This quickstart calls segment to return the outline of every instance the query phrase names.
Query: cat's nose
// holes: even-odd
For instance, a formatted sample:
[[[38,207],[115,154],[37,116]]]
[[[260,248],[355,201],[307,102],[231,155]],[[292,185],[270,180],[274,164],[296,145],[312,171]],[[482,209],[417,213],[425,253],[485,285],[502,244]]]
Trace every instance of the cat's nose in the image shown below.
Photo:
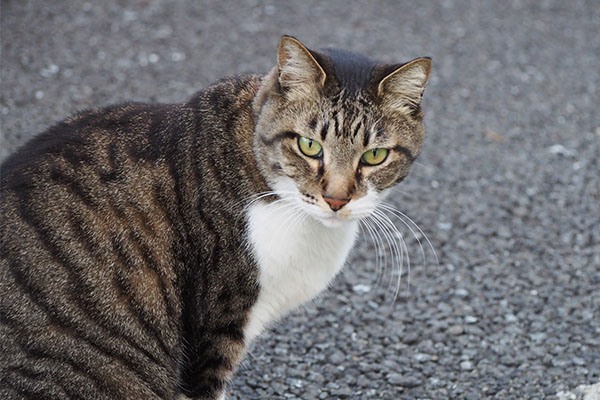
[[[350,201],[350,199],[346,198],[336,198],[323,195],[323,198],[328,204],[333,211],[337,211],[340,209]]]

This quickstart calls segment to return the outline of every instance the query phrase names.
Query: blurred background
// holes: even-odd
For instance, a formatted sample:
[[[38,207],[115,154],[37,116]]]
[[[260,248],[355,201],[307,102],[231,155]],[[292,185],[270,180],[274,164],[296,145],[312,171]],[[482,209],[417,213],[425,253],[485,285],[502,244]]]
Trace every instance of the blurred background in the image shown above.
[[[282,34],[294,35],[310,48],[337,47],[357,51],[387,62],[403,62],[419,56],[432,56],[434,68],[424,101],[428,134],[421,158],[390,201],[420,225],[436,250],[439,264],[420,233],[416,237],[425,244],[424,259],[412,232],[395,219],[408,244],[412,269],[404,268],[399,296],[394,302],[395,272],[378,274],[374,245],[365,234],[342,274],[319,300],[285,319],[256,343],[230,386],[230,399],[418,399],[598,399],[600,375],[600,7],[597,1],[439,1],[433,2],[383,1],[261,1],[57,0],[49,1],[3,0],[0,6],[1,42],[0,161],[31,136],[79,109],[130,100],[150,102],[181,102],[221,76],[269,70],[275,64],[277,43]]]

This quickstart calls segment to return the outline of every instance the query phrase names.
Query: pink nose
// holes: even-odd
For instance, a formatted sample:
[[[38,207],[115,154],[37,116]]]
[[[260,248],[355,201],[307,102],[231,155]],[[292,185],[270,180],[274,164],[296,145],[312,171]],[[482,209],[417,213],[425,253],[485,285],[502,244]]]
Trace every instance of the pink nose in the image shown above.
[[[350,199],[343,199],[331,197],[323,195],[323,198],[328,204],[333,211],[337,211],[340,209],[350,201]]]

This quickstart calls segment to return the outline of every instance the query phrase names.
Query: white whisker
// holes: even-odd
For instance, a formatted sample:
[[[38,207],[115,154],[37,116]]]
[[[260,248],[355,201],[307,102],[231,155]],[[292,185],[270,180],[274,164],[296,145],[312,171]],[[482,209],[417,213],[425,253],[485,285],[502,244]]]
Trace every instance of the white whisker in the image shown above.
[[[379,249],[379,252],[382,256],[376,283],[378,285],[382,284],[386,274],[388,262],[388,257],[387,252],[384,245],[384,239],[381,234],[377,228],[377,222],[371,218],[367,218],[365,221],[370,227],[377,241]]]
[[[395,192],[399,193],[403,195],[410,196],[408,197],[414,198],[414,195],[408,192],[403,191],[396,188],[389,188],[389,190],[391,190]]]
[[[383,254],[383,275],[386,276],[387,264],[387,252],[389,251],[391,255],[391,263],[392,271],[397,271],[397,280],[394,274],[390,275],[391,279],[388,286],[388,292],[394,287],[393,295],[393,301],[396,300],[400,292],[402,274],[405,261],[408,269],[407,288],[410,288],[411,274],[411,262],[407,243],[402,234],[394,222],[390,217],[395,217],[407,228],[418,243],[423,264],[426,265],[426,261],[425,249],[421,240],[420,235],[424,238],[434,257],[436,263],[439,268],[439,260],[436,252],[429,238],[419,226],[408,216],[391,205],[382,201],[374,211],[371,207],[360,207],[352,210],[355,216],[366,214],[366,217],[363,217],[359,220],[364,223],[365,229],[368,229],[372,238],[379,237],[378,246]],[[384,249],[383,241],[385,241],[388,249]],[[379,284],[380,275],[378,273],[377,284]]]
[[[383,222],[381,218],[375,214],[373,214],[370,216],[374,223],[379,227],[379,231],[382,235],[386,242],[391,256],[390,263],[389,282],[387,291],[391,291],[392,284],[394,277],[394,270],[399,268],[401,273],[402,258],[402,254],[395,241],[391,232],[387,226]]]
[[[373,242],[375,250],[376,260],[375,264],[377,273],[376,284],[378,284],[381,277],[382,271],[382,267],[381,263],[385,256],[385,254],[380,247],[379,238],[376,236],[372,227],[366,219],[359,220],[359,226],[363,227],[360,224],[364,224],[366,230],[370,236]]]
[[[245,199],[240,200],[237,204],[238,205],[245,203],[244,208],[247,210],[254,204],[260,200],[271,196],[278,197],[282,198],[281,194],[296,194],[292,191],[265,191],[267,192],[262,192],[254,194]]]
[[[388,285],[387,291],[390,291],[393,278],[393,271],[399,261],[397,254],[396,249],[393,245],[393,241],[386,227],[382,223],[380,219],[376,214],[372,214],[371,219],[376,223],[386,242],[391,255],[391,266],[389,278],[390,278]]]
[[[292,195],[297,193],[293,191],[282,191],[280,190],[276,192],[274,191],[270,191],[262,192],[249,196],[249,198],[240,201],[240,202],[244,202],[250,200],[245,206],[246,209],[261,199],[271,196],[281,197],[282,194],[290,194]]]
[[[243,207],[247,209],[254,203],[262,198],[270,196],[276,196],[276,193],[272,191],[265,191],[267,192],[262,192],[254,194],[246,198],[240,200],[235,204],[239,206],[243,203],[247,203]]]
[[[410,257],[407,245],[401,233],[395,225],[388,216],[379,210],[375,210],[374,214],[379,216],[383,221],[385,225],[389,228],[397,239],[400,244],[400,248],[402,252],[406,255],[408,276],[408,288],[410,288],[410,276],[411,268]],[[394,292],[394,300],[396,299],[399,293],[401,281],[402,268],[403,264],[403,258],[400,264],[400,271],[395,291]]]
[[[419,245],[423,262],[423,265],[426,265],[426,259],[423,245],[422,245],[421,241],[416,233],[412,228],[404,219],[402,216],[395,213],[396,210],[391,209],[390,210],[388,205],[382,203],[381,206],[382,209],[390,213],[397,218],[409,229],[413,236],[415,238]]]
[[[439,268],[439,260],[435,249],[427,235],[424,232],[413,220],[404,213],[400,211],[391,205],[387,203],[381,202],[380,206],[402,220],[404,218],[410,222],[418,231],[425,239],[428,245],[432,252],[438,268]],[[414,232],[405,221],[406,225],[411,231],[419,243],[420,245],[420,241],[417,236]],[[423,252],[423,258],[424,256],[424,249]]]
[[[397,264],[393,263],[393,267],[398,268],[398,275],[396,282],[392,303],[394,302],[397,297],[399,290],[404,262],[404,255],[406,254],[408,269],[410,274],[410,259],[406,245],[401,234],[388,217],[379,210],[375,210],[373,215],[379,222],[385,234],[389,239],[388,240],[391,246],[392,255],[396,255]],[[392,275],[388,287],[390,291],[393,283],[393,275]],[[400,245],[397,245],[399,241]]]

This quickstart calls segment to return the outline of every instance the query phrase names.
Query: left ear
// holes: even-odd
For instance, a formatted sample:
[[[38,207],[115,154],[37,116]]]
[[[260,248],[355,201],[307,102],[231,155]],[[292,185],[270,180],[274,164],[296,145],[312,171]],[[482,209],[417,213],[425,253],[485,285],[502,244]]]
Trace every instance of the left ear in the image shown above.
[[[383,101],[384,107],[391,109],[391,110],[409,114],[418,108],[426,85],[430,76],[431,66],[431,58],[418,58],[399,67],[382,79],[378,86],[378,95]]]
[[[296,39],[290,36],[283,36],[280,41],[278,51],[278,58],[279,82],[282,88],[286,91],[289,98],[314,97],[314,93],[319,90],[324,86],[326,78],[326,74],[321,66],[306,47]]]

